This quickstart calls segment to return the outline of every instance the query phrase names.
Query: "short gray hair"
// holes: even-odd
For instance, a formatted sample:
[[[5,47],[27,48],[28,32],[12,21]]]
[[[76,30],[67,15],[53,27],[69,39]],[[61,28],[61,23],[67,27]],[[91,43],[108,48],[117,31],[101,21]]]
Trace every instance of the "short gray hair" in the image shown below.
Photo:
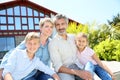
[[[53,20],[54,20],[54,25],[56,21],[60,19],[65,19],[65,20],[68,25],[69,20],[65,15],[61,14],[57,14]]]

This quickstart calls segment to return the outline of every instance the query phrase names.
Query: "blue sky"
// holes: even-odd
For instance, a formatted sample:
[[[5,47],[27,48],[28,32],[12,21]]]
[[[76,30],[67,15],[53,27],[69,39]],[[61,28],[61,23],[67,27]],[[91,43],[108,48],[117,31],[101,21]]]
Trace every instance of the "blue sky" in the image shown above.
[[[120,14],[120,0],[31,0],[31,1],[36,3],[53,11],[55,11],[55,12],[64,14],[68,17],[76,21],[84,24],[85,23],[90,23],[94,21],[96,21],[98,24],[103,23],[107,23],[107,20],[112,20],[113,16],[116,16],[119,12]],[[0,2],[5,1],[5,0],[0,0]],[[6,0],[7,1],[9,0]]]
[[[70,18],[72,18],[72,19],[77,21],[81,23],[85,23],[90,22],[88,23],[95,21],[98,23],[107,23],[107,20],[111,20],[113,17],[114,16],[118,14],[116,13],[120,13],[120,0],[34,0],[34,2],[36,2],[42,6],[43,6],[58,13],[60,13],[64,14]]]

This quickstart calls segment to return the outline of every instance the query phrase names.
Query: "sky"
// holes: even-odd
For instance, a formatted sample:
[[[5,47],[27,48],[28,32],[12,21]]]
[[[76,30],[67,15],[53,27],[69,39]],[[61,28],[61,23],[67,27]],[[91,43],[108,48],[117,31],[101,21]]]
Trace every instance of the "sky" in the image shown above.
[[[99,24],[103,23],[107,23],[107,20],[112,20],[113,18],[113,16],[115,16],[119,13],[120,15],[120,0],[29,0],[35,3],[39,4],[39,5],[51,10],[57,13],[60,13],[65,15],[73,20],[77,21],[78,22],[83,24],[88,23],[93,23],[91,22],[95,21]],[[7,0],[0,0],[0,2],[5,1],[9,1]]]

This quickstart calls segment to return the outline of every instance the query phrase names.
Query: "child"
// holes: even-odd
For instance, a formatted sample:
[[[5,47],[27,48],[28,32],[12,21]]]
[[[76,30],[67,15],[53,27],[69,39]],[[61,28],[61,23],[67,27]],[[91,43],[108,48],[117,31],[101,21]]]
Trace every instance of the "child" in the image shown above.
[[[78,47],[77,56],[78,58],[80,63],[81,63],[85,66],[88,62],[92,63],[94,67],[94,72],[103,80],[113,80],[114,77],[112,72],[108,69],[108,67],[104,65],[96,55],[94,51],[88,46],[88,42],[87,35],[83,34],[84,33],[80,33],[76,36],[76,40],[75,38],[77,49]]]
[[[55,80],[59,80],[59,78],[55,72],[46,66],[35,56],[35,52],[36,52],[40,45],[40,36],[39,34],[34,32],[31,32],[27,34],[25,38],[25,41],[26,49],[24,50],[15,49],[11,54],[6,65],[5,66],[3,72],[3,76],[4,80],[20,80],[22,79],[35,69],[37,69],[46,73],[47,74],[52,75]],[[33,77],[28,80],[40,80],[39,78],[39,74],[37,77]]]

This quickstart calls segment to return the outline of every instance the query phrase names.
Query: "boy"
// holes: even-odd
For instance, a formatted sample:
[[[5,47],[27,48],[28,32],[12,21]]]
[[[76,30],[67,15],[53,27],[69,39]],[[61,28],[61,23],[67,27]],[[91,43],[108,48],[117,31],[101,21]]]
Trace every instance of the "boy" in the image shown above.
[[[39,34],[34,32],[31,32],[27,34],[25,38],[25,41],[26,49],[24,50],[15,49],[10,56],[7,63],[4,68],[3,72],[3,76],[4,80],[20,80],[22,79],[35,69],[37,69],[46,73],[47,74],[52,75],[55,80],[59,80],[59,78],[55,72],[50,69],[42,63],[39,59],[40,58],[35,57],[35,53],[40,46],[40,36]],[[40,80],[39,77],[39,75],[35,77],[34,76],[29,79],[31,80]]]

